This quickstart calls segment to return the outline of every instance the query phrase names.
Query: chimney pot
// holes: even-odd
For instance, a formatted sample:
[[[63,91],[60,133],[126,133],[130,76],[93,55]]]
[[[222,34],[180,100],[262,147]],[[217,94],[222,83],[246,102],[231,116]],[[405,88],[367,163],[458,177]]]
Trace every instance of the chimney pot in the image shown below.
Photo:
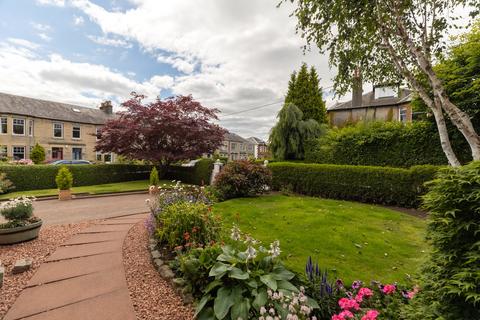
[[[111,101],[107,100],[107,101],[102,102],[99,108],[101,110],[105,113],[108,114],[112,114],[113,112],[113,107]]]

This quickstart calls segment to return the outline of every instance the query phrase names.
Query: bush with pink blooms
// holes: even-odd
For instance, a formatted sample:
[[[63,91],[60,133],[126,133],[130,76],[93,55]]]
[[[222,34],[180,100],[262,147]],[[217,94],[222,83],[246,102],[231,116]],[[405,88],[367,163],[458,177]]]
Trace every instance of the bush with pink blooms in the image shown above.
[[[417,286],[410,290],[400,287],[396,284],[381,284],[373,281],[371,287],[365,287],[361,281],[355,281],[350,289],[345,288],[345,297],[340,298],[338,302],[341,311],[331,317],[331,320],[347,320],[351,319],[360,320],[391,320],[400,319],[400,308],[404,305],[409,303],[409,300],[413,298],[418,291]]]

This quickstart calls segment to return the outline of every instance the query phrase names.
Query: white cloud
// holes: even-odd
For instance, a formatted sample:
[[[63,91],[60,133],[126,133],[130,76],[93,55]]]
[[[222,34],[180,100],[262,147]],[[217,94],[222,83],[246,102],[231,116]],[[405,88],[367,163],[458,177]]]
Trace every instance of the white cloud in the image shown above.
[[[12,44],[15,45],[29,49],[37,49],[40,45],[30,41],[24,39],[16,38],[8,38],[7,41]]]
[[[22,39],[9,39],[8,42],[0,42],[0,91],[27,96],[95,107],[104,99],[111,99],[118,103],[128,99],[132,90],[146,95],[152,99],[159,95],[162,89],[167,88],[174,81],[168,77],[156,76],[143,82],[137,82],[118,72],[112,70],[102,65],[72,62],[57,54],[53,54],[46,58],[42,58],[35,54],[36,45]]]
[[[57,6],[61,7],[65,6],[65,0],[36,0],[36,3],[40,5],[46,5]]]
[[[80,26],[84,25],[85,20],[84,19],[82,16],[75,16],[74,14],[73,18],[73,22],[75,26]]]
[[[130,48],[132,47],[132,44],[122,39],[115,39],[106,37],[102,37],[90,35],[88,35],[87,38],[96,43],[101,45],[117,47]]]
[[[43,32],[47,32],[52,31],[52,27],[50,25],[46,24],[36,23],[32,22],[31,24],[33,28],[37,30],[38,31]]]
[[[52,40],[52,37],[51,37],[44,33],[38,33],[38,36],[43,40],[48,42]]]
[[[73,4],[89,17],[91,21],[97,23],[105,34],[111,34],[137,41],[149,53],[156,55],[159,62],[170,64],[184,74],[175,78],[172,90],[174,94],[191,94],[206,105],[220,108],[226,114],[282,99],[285,93],[290,73],[299,67],[303,61],[316,66],[322,80],[321,86],[330,86],[333,73],[329,68],[327,57],[318,54],[316,48],[304,55],[301,48],[304,43],[295,32],[296,19],[289,17],[292,7],[287,3],[276,9],[277,1],[260,1],[254,0],[234,1],[212,0],[179,0],[173,1],[135,0],[138,7],[121,12],[110,11],[87,0],[73,0]],[[260,126],[265,131],[274,124],[276,115],[281,104],[243,113],[235,117],[222,117],[222,123],[230,129],[244,135],[255,135]],[[159,50],[172,54],[156,54]]]

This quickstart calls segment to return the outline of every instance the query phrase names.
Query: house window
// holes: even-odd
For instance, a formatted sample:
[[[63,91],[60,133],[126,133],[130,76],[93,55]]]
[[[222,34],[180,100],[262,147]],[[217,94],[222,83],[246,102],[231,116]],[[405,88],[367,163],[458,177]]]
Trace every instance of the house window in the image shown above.
[[[53,123],[53,137],[56,138],[63,138],[63,123]]]
[[[231,143],[231,150],[236,150],[236,143]]]
[[[34,136],[34,120],[29,120],[29,126],[28,128],[29,132],[29,136]]]
[[[399,121],[403,123],[406,123],[407,121],[407,108],[405,107],[401,107],[399,110]]]
[[[97,152],[96,155],[96,160],[98,161],[102,161],[102,154]]]
[[[14,146],[13,149],[13,156],[14,160],[26,159],[25,158],[25,147],[23,146]]]
[[[72,129],[72,138],[75,139],[80,139],[81,137],[81,130],[80,125],[74,125]]]
[[[7,131],[8,127],[8,119],[5,117],[1,117],[0,120],[0,126],[1,126],[0,130],[0,134],[7,134],[8,130]]]
[[[96,141],[97,141],[99,140],[101,136],[100,131],[101,131],[101,127],[96,127]]]
[[[105,154],[104,157],[104,162],[112,162],[112,155],[110,154]]]
[[[62,160],[63,158],[63,148],[59,147],[52,147],[52,159],[57,160]]]
[[[79,148],[75,147],[73,148],[72,149],[72,156],[73,160],[82,160],[82,148]]]
[[[7,158],[8,154],[8,147],[5,145],[0,145],[0,158]]]
[[[21,119],[15,118],[13,120],[13,135],[25,135],[25,119]]]

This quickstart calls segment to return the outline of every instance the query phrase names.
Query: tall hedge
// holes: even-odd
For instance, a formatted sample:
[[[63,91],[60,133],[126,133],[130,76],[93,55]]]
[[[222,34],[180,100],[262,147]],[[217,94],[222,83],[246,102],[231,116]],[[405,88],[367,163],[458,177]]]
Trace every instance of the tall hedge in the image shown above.
[[[185,183],[200,185],[209,185],[213,168],[214,161],[211,159],[201,159],[192,167],[185,167],[178,165],[169,166],[167,170],[165,175],[166,179],[173,180],[179,180]]]
[[[397,122],[379,122],[359,123],[353,126],[332,129],[318,139],[309,142],[306,148],[305,157],[306,162],[321,163],[378,166],[407,167],[426,164],[437,165],[444,165],[448,164],[441,147],[437,130],[434,123],[423,121],[419,121],[408,124]],[[461,162],[467,162],[472,159],[466,150],[456,150]]]
[[[437,178],[429,184],[430,189],[424,198],[424,207],[430,212],[427,233],[427,237],[432,247],[430,255],[422,268],[421,289],[418,295],[407,308],[408,319],[480,319],[480,160],[463,167],[445,169],[440,171]]]
[[[433,166],[417,166],[409,169],[384,167],[317,164],[305,164],[299,163],[277,162],[269,165],[273,175],[273,189],[278,190],[285,189],[302,194],[337,199],[353,200],[362,202],[395,205],[406,207],[417,207],[420,203],[420,196],[427,192],[424,186],[425,182],[433,179],[439,167]]]
[[[74,179],[74,186],[83,186],[138,180],[148,179],[152,166],[148,165],[110,164],[100,164],[96,165],[73,165],[65,166],[72,172]],[[53,165],[11,166],[0,166],[0,172],[5,172],[8,178],[16,188],[11,191],[19,191],[56,188],[55,178],[60,166]]]

